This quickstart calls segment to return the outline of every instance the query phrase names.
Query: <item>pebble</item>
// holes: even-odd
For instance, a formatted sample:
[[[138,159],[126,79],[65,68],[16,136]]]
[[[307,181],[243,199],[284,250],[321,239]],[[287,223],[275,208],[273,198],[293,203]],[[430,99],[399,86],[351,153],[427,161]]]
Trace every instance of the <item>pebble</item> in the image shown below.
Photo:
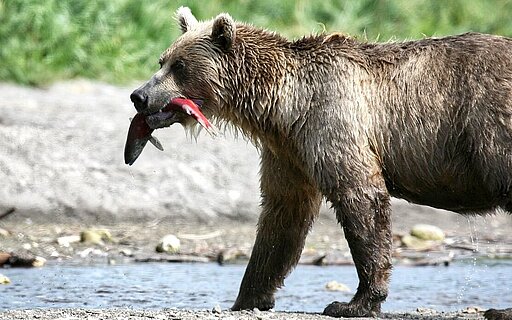
[[[118,252],[122,255],[126,257],[133,257],[134,255],[133,251],[129,249],[122,249]]]
[[[469,306],[471,307],[467,307],[461,311],[463,312],[461,313],[470,314],[475,314],[480,313],[485,311],[485,309],[478,306]]]
[[[329,282],[325,285],[325,289],[329,291],[345,292],[349,292],[351,291],[349,287],[344,284],[338,282],[334,280]]]
[[[419,313],[423,315],[432,315],[437,313],[438,312],[434,309],[422,307],[420,307],[415,310]]]
[[[95,248],[87,248],[82,251],[78,252],[78,254],[81,258],[85,258],[91,255],[92,256],[107,256],[107,253]]]
[[[217,262],[222,265],[223,264],[229,262],[234,262],[238,260],[239,259],[247,259],[248,257],[247,253],[237,248],[229,248],[231,249],[224,250],[219,252],[217,256]]]
[[[11,234],[8,230],[1,228],[0,229],[0,237],[9,237]]]
[[[71,243],[76,243],[81,241],[81,236],[79,235],[73,235],[69,236],[64,236],[57,238],[57,242],[60,246],[65,247],[69,247]]]
[[[412,227],[412,228],[410,232],[411,235],[423,240],[443,241],[445,239],[445,235],[443,231],[439,227],[431,225],[425,224],[417,224]]]
[[[221,307],[219,307],[221,306],[217,304],[217,306],[216,304],[212,310],[213,313],[220,314],[222,311]]]
[[[402,244],[406,247],[410,249],[421,251],[430,249],[439,243],[429,240],[424,240],[414,236],[410,235],[404,235],[401,239]]]
[[[258,320],[264,319],[264,315],[263,314],[258,308],[254,308],[253,311],[254,314],[257,319],[260,319]]]
[[[108,230],[104,229],[100,229],[90,228],[92,229],[87,229],[81,232],[80,237],[80,241],[86,243],[101,245],[104,245],[104,241],[112,242],[113,239],[111,234]]]
[[[0,252],[0,267],[8,262],[11,256],[11,254],[6,252]]]
[[[32,266],[35,267],[41,267],[45,265],[47,261],[46,259],[42,257],[36,256],[33,262],[32,261]]]
[[[11,283],[10,279],[8,277],[1,274],[0,275],[0,284],[2,285],[6,285]]]
[[[2,252],[0,252],[0,266],[7,265],[11,267],[41,267],[45,265],[47,260],[45,258],[38,256],[34,256],[28,253],[18,254],[13,254]]]
[[[170,234],[163,237],[160,242],[156,247],[156,251],[162,253],[164,252],[169,253],[175,253],[179,252],[180,248],[180,241],[175,235],[171,234]]]

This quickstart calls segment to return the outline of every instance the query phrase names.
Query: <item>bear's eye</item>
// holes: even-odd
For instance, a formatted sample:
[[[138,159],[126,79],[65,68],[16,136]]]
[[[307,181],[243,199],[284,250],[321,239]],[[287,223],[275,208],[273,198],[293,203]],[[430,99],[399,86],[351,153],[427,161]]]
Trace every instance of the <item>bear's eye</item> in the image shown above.
[[[181,82],[186,81],[187,77],[187,72],[185,62],[179,59],[174,61],[171,65],[170,70],[171,73],[174,77],[176,81],[180,83]]]
[[[171,66],[172,73],[173,72],[177,74],[182,73],[185,68],[185,63],[181,60],[176,60]]]

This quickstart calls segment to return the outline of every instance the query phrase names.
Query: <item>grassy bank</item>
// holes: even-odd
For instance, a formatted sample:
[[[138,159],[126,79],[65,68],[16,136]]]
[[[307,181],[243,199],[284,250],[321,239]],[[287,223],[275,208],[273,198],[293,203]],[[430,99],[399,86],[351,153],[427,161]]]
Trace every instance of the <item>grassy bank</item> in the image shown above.
[[[188,5],[199,19],[207,19],[221,12],[228,12],[237,19],[278,31],[291,38],[313,32],[340,31],[371,40],[408,39],[470,31],[478,31],[512,36],[511,0],[440,0],[424,1],[394,0],[328,0],[324,1],[302,0],[295,1],[245,0],[174,1],[170,0],[141,1],[137,0],[98,0],[92,1],[70,0],[0,0],[0,80],[32,85],[44,85],[56,80],[78,77],[92,78],[115,83],[124,83],[133,79],[144,79],[156,69],[158,56],[179,34],[172,17],[173,13],[180,5]]]

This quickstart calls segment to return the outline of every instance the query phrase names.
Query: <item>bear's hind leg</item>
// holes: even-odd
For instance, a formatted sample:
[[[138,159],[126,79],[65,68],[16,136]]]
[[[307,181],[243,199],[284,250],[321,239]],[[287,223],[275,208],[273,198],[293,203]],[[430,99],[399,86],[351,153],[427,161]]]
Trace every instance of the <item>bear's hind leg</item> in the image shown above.
[[[343,227],[357,271],[359,279],[359,284],[356,294],[349,303],[333,302],[325,308],[324,314],[335,317],[357,317],[376,316],[380,311],[381,303],[387,298],[388,284],[391,268],[391,261],[392,239],[390,217],[390,199],[382,179],[377,179],[381,182],[367,186],[352,188],[345,192],[334,205],[338,219]]]
[[[261,175],[262,208],[263,210],[258,223],[258,232],[251,256],[243,278],[238,296],[231,310],[244,310],[257,308],[261,310],[267,310],[274,307],[274,294],[277,288],[282,286],[285,278],[297,263],[303,248],[306,236],[314,220],[318,213],[322,198],[319,192],[301,172],[290,162],[275,157],[268,149],[264,149],[262,154]]]

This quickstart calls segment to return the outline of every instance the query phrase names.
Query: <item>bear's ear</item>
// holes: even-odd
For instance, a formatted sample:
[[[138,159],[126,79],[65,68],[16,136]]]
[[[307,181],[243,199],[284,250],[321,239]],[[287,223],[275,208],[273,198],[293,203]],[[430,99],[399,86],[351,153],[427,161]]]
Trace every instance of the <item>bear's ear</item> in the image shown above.
[[[190,9],[190,8],[181,6],[176,12],[176,18],[183,34],[195,26],[198,22],[196,18],[193,15]]]
[[[236,31],[236,26],[234,21],[230,15],[226,13],[222,13],[216,17],[213,23],[212,31],[211,35],[213,43],[218,46],[221,50],[226,51],[230,49],[235,39]]]

